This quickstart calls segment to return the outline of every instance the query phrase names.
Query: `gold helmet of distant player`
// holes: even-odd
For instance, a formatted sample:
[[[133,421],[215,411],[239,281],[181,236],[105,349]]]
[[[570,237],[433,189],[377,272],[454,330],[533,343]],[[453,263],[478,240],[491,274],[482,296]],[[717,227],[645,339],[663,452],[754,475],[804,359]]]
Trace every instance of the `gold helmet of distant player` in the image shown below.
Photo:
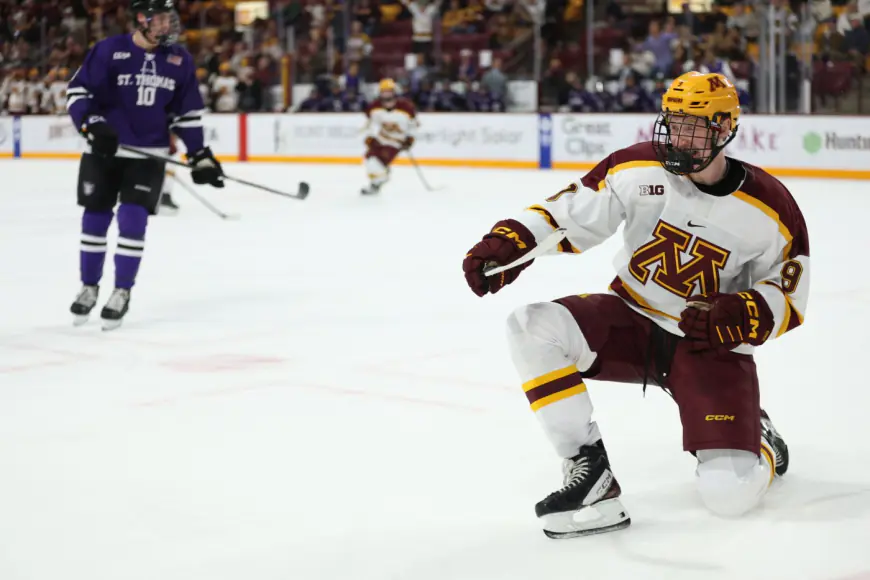
[[[397,86],[394,80],[390,78],[383,78],[379,84],[379,97],[384,104],[388,106],[395,104],[397,97]]]
[[[704,170],[736,135],[740,113],[739,99],[735,85],[722,74],[693,72],[686,73],[675,79],[662,98],[662,109],[655,125],[653,143],[657,157],[667,171],[677,175],[686,175]]]

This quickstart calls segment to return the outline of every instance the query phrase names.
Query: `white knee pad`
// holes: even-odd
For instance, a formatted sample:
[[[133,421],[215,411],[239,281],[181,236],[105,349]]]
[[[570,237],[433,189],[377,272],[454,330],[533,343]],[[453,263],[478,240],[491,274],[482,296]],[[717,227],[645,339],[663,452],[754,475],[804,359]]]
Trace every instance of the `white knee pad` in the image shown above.
[[[696,473],[698,490],[705,506],[712,512],[720,516],[733,517],[742,515],[756,506],[768,489],[771,470],[766,460],[753,453],[742,450],[723,450],[699,450],[696,455],[699,461]]]
[[[587,370],[595,360],[596,353],[592,352],[586,340],[568,309],[561,305],[553,302],[541,302],[518,307],[507,319],[507,335],[512,358],[522,376],[536,376],[538,368],[550,366],[557,368],[560,363],[569,364],[573,362],[581,372]]]
[[[366,157],[364,163],[367,174],[372,183],[376,185],[380,185],[386,182],[389,174],[388,169],[377,157]]]

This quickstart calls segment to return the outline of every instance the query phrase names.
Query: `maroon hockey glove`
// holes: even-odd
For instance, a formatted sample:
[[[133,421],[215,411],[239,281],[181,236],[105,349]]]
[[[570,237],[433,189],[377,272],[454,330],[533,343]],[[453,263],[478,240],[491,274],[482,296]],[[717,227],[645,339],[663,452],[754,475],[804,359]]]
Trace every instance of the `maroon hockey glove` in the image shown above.
[[[701,351],[722,347],[729,350],[743,343],[758,346],[765,342],[773,328],[774,322],[772,313],[764,298],[755,289],[750,291],[731,294],[714,293],[708,296],[692,296],[687,303],[688,307],[681,313],[680,328],[692,344],[690,350]]]
[[[499,266],[507,264],[519,258],[536,246],[536,242],[532,233],[522,224],[512,219],[499,221],[488,234],[469,251],[463,262],[463,269],[467,283],[474,293],[481,297],[488,293],[495,293],[518,277],[519,273],[531,264],[533,260],[491,277],[484,276],[483,269],[488,266]]]
[[[401,148],[403,150],[408,150],[413,146],[414,142],[414,137],[413,137],[408,136],[403,142]]]

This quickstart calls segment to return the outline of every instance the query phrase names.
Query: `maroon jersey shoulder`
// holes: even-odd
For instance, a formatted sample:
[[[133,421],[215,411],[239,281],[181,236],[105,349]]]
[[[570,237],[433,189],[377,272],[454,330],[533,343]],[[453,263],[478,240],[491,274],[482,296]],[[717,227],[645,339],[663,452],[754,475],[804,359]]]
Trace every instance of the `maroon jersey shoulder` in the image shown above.
[[[610,170],[620,165],[635,162],[644,165],[648,163],[653,165],[659,162],[651,141],[645,141],[616,151],[611,154],[600,162],[581,179],[581,183],[586,187],[597,190],[600,184],[605,178]]]
[[[416,110],[413,102],[408,99],[399,97],[396,101],[395,105],[391,108],[387,107],[380,98],[378,98],[371,102],[365,110],[366,115],[369,116],[371,112],[377,109],[394,110],[398,110],[404,112],[413,118],[416,114]]]
[[[411,100],[406,98],[400,97],[397,101],[395,108],[402,111],[406,112],[409,116],[413,118],[416,114],[416,108],[414,104]]]
[[[747,176],[740,190],[744,194],[765,208],[770,216],[778,221],[789,233],[793,240],[789,257],[800,255],[809,256],[809,246],[807,229],[804,217],[796,201],[791,193],[783,183],[761,168],[745,162],[739,161],[746,168]]]

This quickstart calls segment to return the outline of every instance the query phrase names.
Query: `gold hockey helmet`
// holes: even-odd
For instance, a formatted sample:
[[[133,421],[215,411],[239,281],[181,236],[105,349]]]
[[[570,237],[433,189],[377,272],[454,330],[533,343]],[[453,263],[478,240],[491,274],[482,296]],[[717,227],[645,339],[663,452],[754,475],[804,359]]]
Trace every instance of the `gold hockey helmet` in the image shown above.
[[[666,170],[677,175],[684,175],[703,171],[736,135],[740,113],[739,98],[734,84],[723,75],[716,73],[702,73],[693,71],[683,74],[674,81],[662,97],[662,109],[655,125],[653,144],[658,158]]]
[[[383,78],[379,84],[379,97],[386,107],[390,107],[395,104],[397,97],[397,86],[394,80],[390,78]]]

